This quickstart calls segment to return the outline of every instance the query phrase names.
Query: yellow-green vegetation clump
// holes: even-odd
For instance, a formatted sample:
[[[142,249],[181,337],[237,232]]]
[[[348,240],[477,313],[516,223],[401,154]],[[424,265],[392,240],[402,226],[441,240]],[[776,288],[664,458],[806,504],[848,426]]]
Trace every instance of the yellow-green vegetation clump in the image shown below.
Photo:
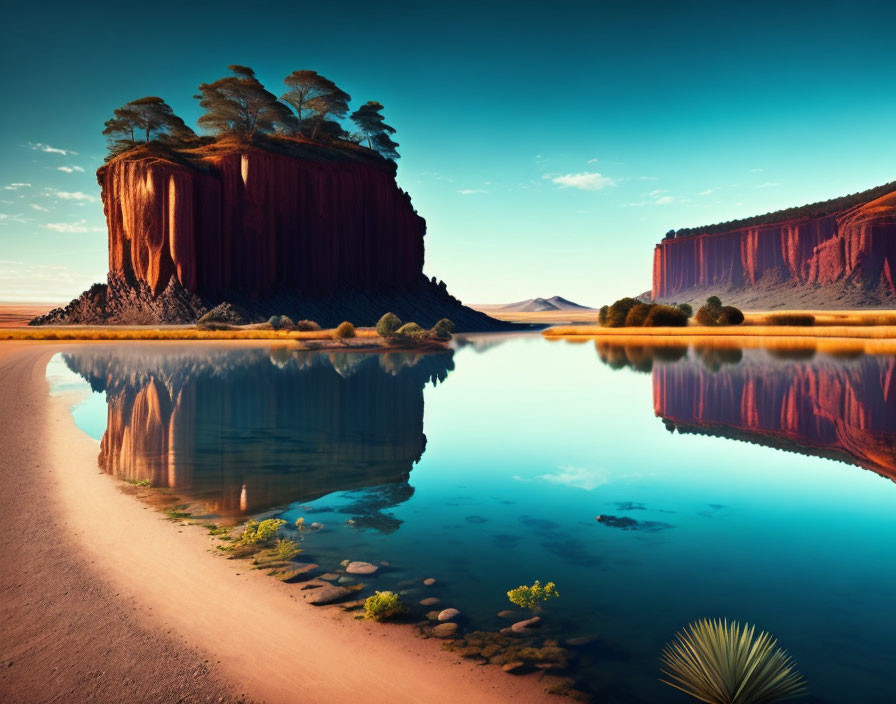
[[[399,595],[391,591],[376,591],[376,593],[365,600],[364,605],[364,617],[371,620],[378,621],[382,621],[399,616],[405,613],[406,609],[405,605],[400,600]]]
[[[754,626],[718,619],[713,620],[701,619],[685,627],[663,651],[661,656],[662,672],[670,679],[662,681],[707,704],[770,704],[795,698],[805,693],[806,685],[790,656],[780,647],[772,636],[765,632],[756,635]]]
[[[532,586],[528,586],[522,585],[507,592],[507,596],[512,603],[523,608],[534,608],[544,602],[554,598],[558,598],[559,594],[557,590],[554,582],[548,582],[544,585],[541,585],[540,581],[536,580]]]
[[[301,549],[296,541],[289,539],[282,538],[277,540],[273,547],[269,548],[258,553],[255,559],[255,564],[261,566],[272,566],[279,563],[287,562],[291,560],[301,553]]]
[[[256,545],[265,543],[274,537],[287,522],[282,519],[266,519],[260,522],[253,520],[248,521],[242,534],[237,544],[243,546]]]

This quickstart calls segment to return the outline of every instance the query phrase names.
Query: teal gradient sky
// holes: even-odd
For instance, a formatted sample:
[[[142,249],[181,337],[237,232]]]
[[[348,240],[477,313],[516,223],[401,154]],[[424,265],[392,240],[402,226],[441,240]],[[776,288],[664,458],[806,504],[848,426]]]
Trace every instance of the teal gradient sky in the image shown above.
[[[195,87],[224,75],[229,63],[249,64],[271,91],[283,92],[282,77],[298,67],[319,70],[350,93],[356,106],[369,99],[381,100],[400,145],[399,181],[428,223],[426,273],[444,279],[465,302],[498,302],[558,294],[592,305],[649,288],[653,245],[668,229],[712,223],[858,191],[896,179],[896,45],[892,40],[896,6],[884,1],[840,3],[499,3],[290,4],[281,8],[229,2],[155,3],[150,5],[22,3],[5,11],[0,46],[6,68],[0,138],[0,300],[67,300],[106,275],[106,229],[94,174],[106,151],[101,126],[117,105],[145,95],[160,95],[192,126],[198,116]]]

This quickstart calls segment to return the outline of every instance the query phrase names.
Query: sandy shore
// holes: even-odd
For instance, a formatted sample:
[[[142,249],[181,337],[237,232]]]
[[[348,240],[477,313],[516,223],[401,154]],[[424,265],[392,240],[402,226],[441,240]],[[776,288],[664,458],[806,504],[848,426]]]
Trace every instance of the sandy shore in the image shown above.
[[[210,702],[239,700],[339,704],[343,702],[535,702],[549,700],[533,677],[510,677],[494,667],[480,667],[441,650],[439,641],[419,639],[411,628],[354,622],[340,611],[304,605],[300,590],[213,554],[211,540],[201,528],[178,526],[121,491],[119,482],[96,469],[97,443],[74,426],[65,397],[49,398],[45,364],[63,344],[0,342],[0,423],[4,430],[0,451],[3,541],[0,589],[2,614],[0,700],[20,702]]]

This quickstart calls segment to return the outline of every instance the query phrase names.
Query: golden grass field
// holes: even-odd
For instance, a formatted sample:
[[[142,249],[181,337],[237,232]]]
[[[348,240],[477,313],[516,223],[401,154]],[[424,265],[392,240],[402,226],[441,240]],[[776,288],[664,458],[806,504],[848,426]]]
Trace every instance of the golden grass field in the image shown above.
[[[627,327],[611,328],[598,325],[564,325],[551,327],[541,333],[548,339],[581,342],[596,339],[622,345],[649,345],[654,346],[691,344],[721,347],[760,347],[768,349],[802,348],[835,354],[867,353],[872,354],[896,354],[896,311],[787,311],[786,313],[802,313],[815,315],[816,321],[812,326],[768,325],[770,316],[779,315],[782,311],[757,311],[745,313],[745,321],[741,326],[709,327],[692,324],[686,327]]]

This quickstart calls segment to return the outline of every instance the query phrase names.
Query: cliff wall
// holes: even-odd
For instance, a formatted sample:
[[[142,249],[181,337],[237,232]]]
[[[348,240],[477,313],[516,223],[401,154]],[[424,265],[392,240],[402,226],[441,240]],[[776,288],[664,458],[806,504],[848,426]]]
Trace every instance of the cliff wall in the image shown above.
[[[249,147],[226,153],[204,156],[189,165],[152,157],[115,159],[98,171],[109,234],[109,272],[135,287],[144,283],[155,296],[162,292],[173,276],[187,290],[202,297],[214,298],[237,293],[258,299],[276,292],[315,296],[328,295],[347,287],[369,290],[400,289],[417,282],[423,271],[425,222],[413,209],[408,195],[397,186],[387,163],[347,159],[303,159]]]
[[[96,285],[66,306],[33,320],[33,324],[134,324],[191,323],[218,304],[228,302],[249,322],[261,322],[278,313],[332,327],[344,320],[370,327],[387,311],[427,327],[444,317],[452,319],[458,331],[503,329],[509,326],[464,306],[449,294],[444,283],[423,276],[425,221],[414,210],[409,195],[395,184],[395,164],[362,147],[331,147],[285,138],[268,138],[262,147],[216,142],[197,149],[171,150],[158,145],[134,148],[114,158],[97,171],[108,228],[109,283]]]
[[[652,295],[655,300],[686,300],[707,291],[727,294],[732,303],[742,303],[751,299],[737,296],[739,291],[745,292],[798,287],[815,289],[834,287],[843,302],[849,304],[842,294],[844,287],[866,292],[879,299],[896,296],[896,191],[848,209],[819,218],[797,219],[718,232],[665,239],[656,246],[654,256]],[[824,295],[805,302],[825,303]]]

